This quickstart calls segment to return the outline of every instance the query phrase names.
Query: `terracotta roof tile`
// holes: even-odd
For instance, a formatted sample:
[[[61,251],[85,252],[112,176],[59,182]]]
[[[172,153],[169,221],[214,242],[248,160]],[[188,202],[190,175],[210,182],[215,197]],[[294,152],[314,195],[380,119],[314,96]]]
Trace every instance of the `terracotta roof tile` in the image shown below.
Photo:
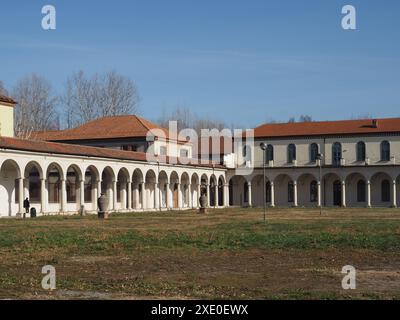
[[[157,129],[163,131],[166,137],[169,138],[169,134],[168,130],[157,125],[147,120],[135,115],[124,115],[120,116],[115,116],[105,117],[94,120],[75,128],[58,131],[36,132],[31,136],[35,139],[50,141],[65,141],[88,140],[110,139],[123,138],[146,137],[148,132],[151,130]]]
[[[12,98],[6,97],[8,96],[2,95],[0,93],[0,102],[6,103],[8,104],[15,105],[16,103]]]
[[[283,137],[306,136],[346,135],[359,134],[389,133],[400,132],[400,118],[389,118],[387,119],[372,119],[354,120],[332,121],[310,122],[289,123],[267,124],[262,125],[254,129],[254,135],[256,138],[267,137]]]
[[[100,158],[107,158],[117,160],[126,160],[147,162],[147,157],[146,153],[129,151],[118,150],[107,148],[90,147],[86,146],[68,144],[33,140],[29,140],[5,137],[0,137],[0,148],[6,149],[26,151],[53,154],[84,156]],[[224,168],[224,167],[211,162],[206,164],[199,164],[196,159],[190,159],[189,165],[205,167],[213,167]],[[168,157],[163,159],[161,158],[157,160],[161,163],[187,164],[181,159]]]

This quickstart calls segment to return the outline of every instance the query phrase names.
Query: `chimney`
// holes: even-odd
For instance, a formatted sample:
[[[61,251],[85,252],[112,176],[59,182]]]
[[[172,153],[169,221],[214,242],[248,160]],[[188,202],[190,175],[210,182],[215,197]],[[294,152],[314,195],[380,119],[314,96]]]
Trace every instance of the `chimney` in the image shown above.
[[[377,119],[373,119],[372,122],[372,127],[374,128],[378,128],[378,120]]]

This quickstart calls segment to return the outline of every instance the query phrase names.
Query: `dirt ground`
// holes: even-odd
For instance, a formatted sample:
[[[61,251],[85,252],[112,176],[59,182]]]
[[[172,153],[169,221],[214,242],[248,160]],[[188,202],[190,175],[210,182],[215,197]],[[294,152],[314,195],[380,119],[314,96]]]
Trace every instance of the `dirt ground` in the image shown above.
[[[34,220],[0,220],[0,298],[10,299],[396,299],[400,298],[400,210],[394,209],[369,210],[365,209],[326,209],[321,217],[318,210],[308,209],[276,209],[268,211],[267,224],[263,223],[262,209],[228,209],[211,211],[208,215],[199,215],[194,212],[147,213],[116,215],[105,221],[99,221],[94,217],[45,217]],[[43,290],[40,283],[42,279],[41,268],[48,263],[56,268],[57,289],[51,292]],[[340,272],[345,264],[356,267],[356,290],[343,290],[341,285],[344,275]]]

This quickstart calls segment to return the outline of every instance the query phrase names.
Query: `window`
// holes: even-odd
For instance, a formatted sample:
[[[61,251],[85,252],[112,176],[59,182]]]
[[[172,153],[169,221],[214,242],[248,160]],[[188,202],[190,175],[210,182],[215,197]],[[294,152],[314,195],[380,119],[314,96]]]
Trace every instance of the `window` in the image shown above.
[[[290,203],[294,202],[294,185],[292,181],[288,183],[288,202]]]
[[[361,141],[357,143],[357,161],[365,161],[366,157],[366,146],[364,142]]]
[[[315,180],[310,183],[310,202],[317,202],[318,200],[318,187],[317,180],[316,182]]]
[[[312,162],[316,162],[316,161],[318,157],[319,150],[318,149],[318,145],[316,143],[312,143],[310,147],[310,161]]]
[[[187,158],[188,156],[188,150],[186,149],[180,149],[180,157]]]
[[[167,147],[165,146],[160,146],[160,155],[162,156],[166,156],[167,154]]]
[[[271,184],[268,180],[268,182],[266,182],[266,198],[265,196],[266,200],[266,204],[267,203],[271,202]]]
[[[250,156],[251,152],[250,146],[246,145],[245,145],[242,150],[242,154],[244,159],[249,160],[250,160]]]
[[[383,180],[381,184],[381,198],[382,202],[389,202],[390,200],[390,182],[387,180]]]
[[[365,202],[366,200],[366,184],[364,180],[359,180],[357,184],[357,201],[360,202]]]
[[[294,144],[290,144],[288,147],[288,163],[293,163],[296,159],[296,146]]]
[[[381,161],[390,161],[390,143],[387,141],[383,141],[381,144]]]
[[[268,144],[267,146],[266,153],[266,162],[268,163],[269,161],[273,161],[274,159],[274,149],[272,145]]]
[[[340,162],[342,157],[342,147],[340,143],[339,142],[335,142],[332,147],[332,165],[335,166],[340,166]]]

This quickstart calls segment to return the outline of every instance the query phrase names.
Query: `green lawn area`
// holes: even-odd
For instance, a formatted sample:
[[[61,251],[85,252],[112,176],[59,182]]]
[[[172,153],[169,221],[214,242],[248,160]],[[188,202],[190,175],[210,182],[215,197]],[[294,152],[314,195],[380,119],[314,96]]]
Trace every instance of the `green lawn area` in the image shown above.
[[[263,212],[259,209],[234,209],[212,210],[206,215],[200,215],[193,211],[119,214],[111,215],[110,220],[99,220],[94,216],[52,216],[26,220],[0,219],[0,298],[57,299],[171,299],[385,299],[400,298],[400,209],[324,209],[322,216],[316,209],[268,209],[266,223],[263,222]],[[41,268],[47,264],[54,265],[57,273],[57,289],[52,292],[41,289]],[[357,270],[357,289],[349,291],[341,289],[342,269],[346,265],[353,265]]]

